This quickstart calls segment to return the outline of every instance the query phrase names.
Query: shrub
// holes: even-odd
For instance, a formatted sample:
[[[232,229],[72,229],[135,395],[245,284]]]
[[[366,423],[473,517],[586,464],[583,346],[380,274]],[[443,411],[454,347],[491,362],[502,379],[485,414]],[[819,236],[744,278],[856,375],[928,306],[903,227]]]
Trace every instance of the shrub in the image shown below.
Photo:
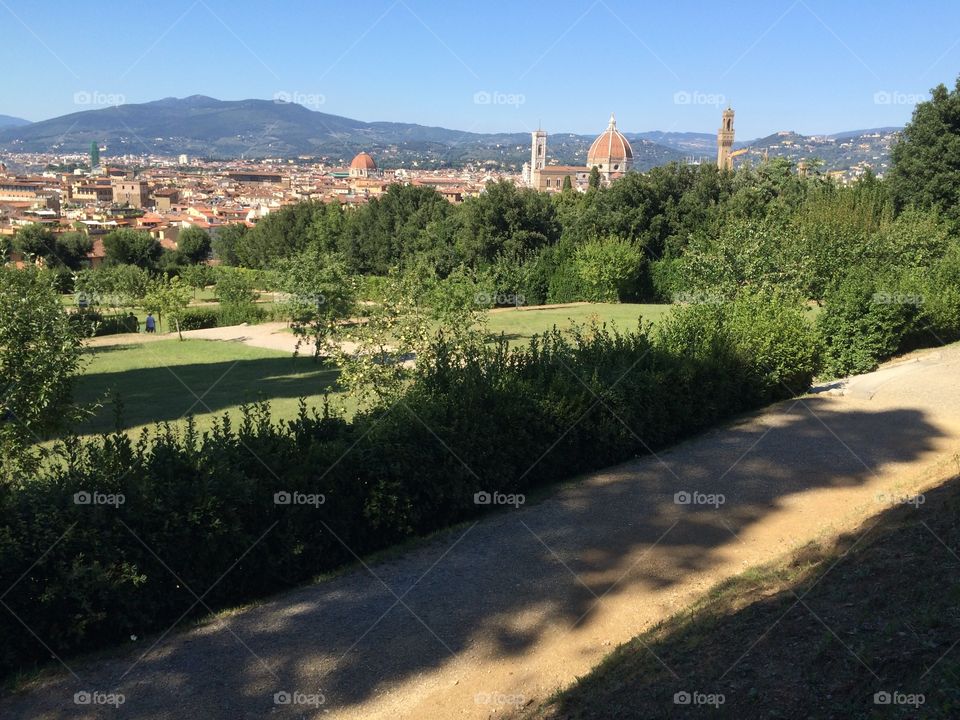
[[[191,588],[212,588],[204,604],[215,609],[282,590],[391,544],[479,514],[484,508],[473,501],[477,492],[524,493],[532,487],[649,452],[762,402],[804,389],[813,361],[801,312],[782,297],[749,297],[730,304],[685,307],[652,334],[647,327],[626,333],[595,325],[577,328],[570,339],[555,330],[513,350],[506,342],[458,344],[453,333],[438,334],[418,364],[399,405],[379,404],[348,422],[326,411],[280,424],[271,423],[267,406],[245,407],[238,427],[225,417],[201,437],[190,422],[180,434],[165,425],[135,441],[122,434],[64,443],[60,460],[0,494],[0,587],[17,586],[3,598],[13,613],[0,613],[0,671],[23,669],[50,656],[16,617],[60,654],[84,651],[156,630],[201,612],[187,588],[156,559],[176,560],[177,575]],[[93,492],[125,501],[108,505],[81,502]],[[286,493],[299,493],[308,501],[285,503]]]
[[[182,330],[193,330],[217,327],[220,315],[216,309],[198,308],[200,309],[188,309],[182,316],[180,320],[180,326]]]
[[[817,320],[823,345],[825,373],[835,377],[870,371],[881,361],[891,356],[901,349],[907,336],[916,326],[921,298],[913,292],[906,292],[900,277],[890,274],[880,279],[868,270],[855,270],[825,295],[825,308]]]
[[[579,279],[579,284],[585,300],[597,302],[616,302],[637,297],[639,287],[639,283],[644,261],[642,249],[628,241],[612,237],[585,243],[575,251],[573,260]]]

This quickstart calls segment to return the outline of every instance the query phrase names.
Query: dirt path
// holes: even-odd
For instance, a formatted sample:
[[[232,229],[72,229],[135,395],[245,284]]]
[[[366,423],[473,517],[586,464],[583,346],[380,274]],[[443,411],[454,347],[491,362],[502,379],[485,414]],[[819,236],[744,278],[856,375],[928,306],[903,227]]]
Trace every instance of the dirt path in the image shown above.
[[[566,485],[540,504],[514,509],[439,536],[410,551],[181,633],[170,633],[153,649],[141,642],[134,651],[70,666],[76,677],[65,672],[0,703],[0,717],[61,718],[125,717],[146,720],[194,718],[482,718],[503,716],[582,675],[616,645],[686,605],[717,582],[819,536],[850,527],[892,501],[938,482],[960,464],[960,345],[954,345],[779,405],[661,453],[596,473]],[[74,704],[74,693],[83,690],[123,693],[126,702],[117,710]],[[680,492],[725,496],[718,506],[676,504]],[[275,693],[291,693],[292,704],[275,704]]]
[[[251,346],[293,352],[296,346],[296,337],[288,328],[287,322],[269,322],[250,325],[241,325],[184,331],[183,335],[185,339],[201,339],[240,342]],[[177,340],[177,333],[154,334],[138,333],[128,333],[91,338],[85,343],[89,347],[106,347],[164,340]],[[310,356],[313,352],[312,344],[301,348],[301,353]]]

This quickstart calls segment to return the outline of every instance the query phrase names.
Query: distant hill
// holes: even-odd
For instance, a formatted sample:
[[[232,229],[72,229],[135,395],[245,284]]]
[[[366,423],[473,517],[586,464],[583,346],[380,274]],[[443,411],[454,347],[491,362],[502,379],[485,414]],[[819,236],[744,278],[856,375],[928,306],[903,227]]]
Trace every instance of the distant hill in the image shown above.
[[[133,154],[190,155],[209,158],[316,157],[335,163],[346,163],[361,149],[372,153],[384,167],[457,167],[473,162],[516,171],[529,156],[529,133],[476,133],[407,123],[362,121],[312,110],[295,103],[264,100],[223,101],[199,95],[76,112],[44,121],[13,126],[0,122],[0,149],[12,152],[86,152],[94,141],[108,147],[103,156]],[[844,169],[866,160],[884,163],[889,145],[870,135],[891,136],[894,129],[884,128],[879,131],[858,131],[822,138],[793,137],[792,146],[779,135],[736,145],[751,147],[750,156],[764,153],[804,157],[804,152],[823,158],[826,169]],[[627,134],[633,146],[636,168],[643,170],[672,161],[713,158],[716,146],[715,135],[707,133],[653,131]],[[585,164],[587,150],[596,135],[550,134],[547,145],[550,162],[565,164]]]
[[[0,128],[20,127],[30,124],[30,121],[20,118],[12,116],[0,114]]]
[[[850,131],[827,136],[804,136],[791,131],[784,131],[752,141],[746,145],[748,152],[741,160],[758,162],[762,157],[786,157],[796,162],[802,159],[822,161],[824,170],[843,170],[859,167],[868,167],[878,174],[885,173],[890,167],[890,151],[902,128],[886,127],[866,130]]]

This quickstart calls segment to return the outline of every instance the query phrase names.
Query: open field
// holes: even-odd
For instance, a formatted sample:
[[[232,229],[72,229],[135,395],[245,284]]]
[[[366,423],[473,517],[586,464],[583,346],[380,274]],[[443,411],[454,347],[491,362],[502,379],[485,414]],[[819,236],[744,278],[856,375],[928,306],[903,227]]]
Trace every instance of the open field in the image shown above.
[[[90,361],[77,383],[75,397],[78,403],[104,402],[95,417],[81,427],[82,432],[100,432],[114,429],[114,411],[111,396],[122,399],[122,427],[136,428],[162,421],[175,421],[190,413],[194,413],[199,429],[209,428],[213,418],[227,411],[236,411],[242,403],[270,400],[275,419],[291,418],[297,414],[299,397],[305,397],[309,405],[320,406],[324,391],[332,388],[337,372],[308,358],[294,357],[284,351],[253,347],[241,343],[209,340],[180,340],[174,339],[89,348]]]
[[[129,335],[100,337],[88,350],[90,361],[77,383],[76,400],[84,404],[103,402],[96,415],[79,429],[85,433],[110,431],[116,427],[112,396],[122,400],[122,428],[135,430],[161,421],[177,421],[192,412],[200,429],[209,428],[213,418],[227,411],[235,413],[241,404],[269,399],[275,420],[291,419],[298,412],[298,398],[304,396],[309,406],[320,406],[324,391],[330,391],[333,400],[351,414],[357,407],[335,391],[336,370],[303,357],[295,358],[283,350],[228,340],[188,339],[180,343],[175,335],[150,337]],[[635,329],[639,317],[655,322],[667,313],[670,305],[584,304],[538,310],[501,310],[489,312],[489,332],[503,333],[512,344],[522,344],[555,325],[562,330],[570,327],[571,321],[588,322],[592,317],[603,322],[612,322],[622,329]]]
[[[488,330],[493,334],[498,335],[502,333],[511,344],[526,343],[533,334],[545,332],[555,326],[562,330],[569,328],[572,322],[587,323],[594,319],[600,322],[610,323],[622,330],[631,330],[636,329],[639,319],[656,323],[674,307],[668,304],[640,304],[582,303],[567,306],[539,309],[500,309],[489,312]]]

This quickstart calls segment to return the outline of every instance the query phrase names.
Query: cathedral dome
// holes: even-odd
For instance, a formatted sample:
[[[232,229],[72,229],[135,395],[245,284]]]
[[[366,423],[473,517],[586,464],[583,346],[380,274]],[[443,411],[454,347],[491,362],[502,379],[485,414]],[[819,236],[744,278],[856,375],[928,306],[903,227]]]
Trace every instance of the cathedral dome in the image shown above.
[[[350,165],[350,170],[376,170],[377,168],[376,164],[372,157],[367,152],[361,152],[355,156]]]
[[[622,133],[617,130],[615,117],[612,113],[608,127],[602,134],[598,136],[589,149],[587,156],[587,163],[589,167],[598,166],[602,172],[618,172],[628,170],[633,158],[633,153],[630,143]]]

